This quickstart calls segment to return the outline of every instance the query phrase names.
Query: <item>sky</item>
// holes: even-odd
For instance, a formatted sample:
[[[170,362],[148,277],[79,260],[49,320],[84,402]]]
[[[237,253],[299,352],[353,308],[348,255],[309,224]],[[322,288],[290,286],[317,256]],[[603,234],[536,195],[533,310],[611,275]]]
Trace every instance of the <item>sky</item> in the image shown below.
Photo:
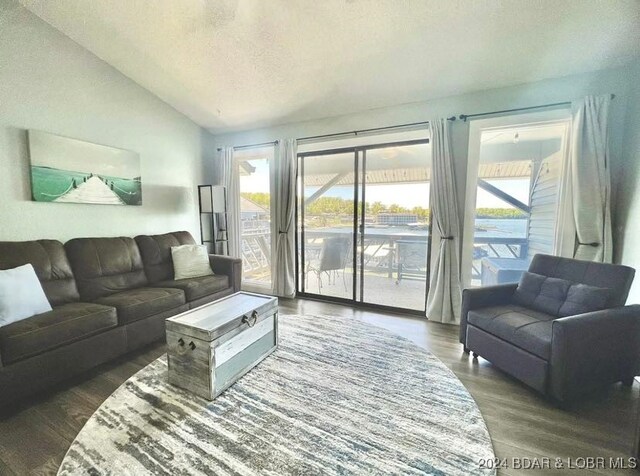
[[[366,189],[366,200],[370,203],[378,201],[386,205],[396,204],[408,208],[419,206],[426,208],[430,205],[428,201],[430,183],[409,184],[369,185]],[[257,169],[252,175],[240,177],[241,187],[241,192],[269,192],[269,172],[267,160],[259,160],[250,162]],[[519,179],[509,180],[503,179],[501,180],[486,180],[488,182],[524,203],[528,203],[529,197],[529,179]],[[508,204],[482,189],[478,189],[477,196],[477,208],[513,208]],[[329,190],[324,196],[337,197],[348,199],[353,197],[353,186],[338,186]],[[305,195],[309,195],[316,191],[319,187],[306,187]]]

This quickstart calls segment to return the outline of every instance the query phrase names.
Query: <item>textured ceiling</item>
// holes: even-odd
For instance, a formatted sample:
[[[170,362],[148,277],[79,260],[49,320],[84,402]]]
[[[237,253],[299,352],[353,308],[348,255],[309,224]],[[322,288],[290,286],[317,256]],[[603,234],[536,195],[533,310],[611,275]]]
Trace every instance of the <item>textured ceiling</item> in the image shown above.
[[[31,11],[201,125],[217,132],[307,120],[509,85],[621,65],[640,54],[640,0],[178,0],[20,0]]]

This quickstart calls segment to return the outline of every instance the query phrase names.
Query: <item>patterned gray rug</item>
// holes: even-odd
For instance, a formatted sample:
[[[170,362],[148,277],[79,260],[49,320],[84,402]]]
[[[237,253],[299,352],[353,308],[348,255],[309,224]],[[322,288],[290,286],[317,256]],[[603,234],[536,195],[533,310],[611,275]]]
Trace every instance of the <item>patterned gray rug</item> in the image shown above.
[[[280,316],[280,348],[212,403],[167,384],[166,358],[160,358],[132,377],[110,396],[88,421],[70,448],[59,470],[60,475],[87,474],[141,475],[145,474],[204,475],[426,474],[443,475],[496,474],[492,471],[479,469],[479,462],[494,457],[491,441],[483,419],[473,399],[458,379],[437,358],[408,341],[385,330],[357,321],[326,316]]]

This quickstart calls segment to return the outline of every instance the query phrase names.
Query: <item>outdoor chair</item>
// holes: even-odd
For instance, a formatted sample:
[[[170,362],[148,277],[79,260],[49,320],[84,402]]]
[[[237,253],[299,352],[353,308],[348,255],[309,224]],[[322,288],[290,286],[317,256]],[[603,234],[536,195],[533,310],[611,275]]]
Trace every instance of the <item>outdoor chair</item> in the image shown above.
[[[307,263],[306,275],[308,279],[309,272],[316,274],[318,285],[318,291],[320,292],[323,286],[322,277],[323,273],[326,274],[329,285],[336,283],[337,275],[338,271],[342,270],[342,278],[345,291],[347,290],[345,275],[345,269],[350,251],[351,247],[351,241],[349,238],[337,237],[330,237],[323,240],[318,258],[309,260]]]
[[[397,277],[396,284],[399,284],[403,279],[426,279],[427,267],[427,243],[423,241],[396,240],[397,264]]]

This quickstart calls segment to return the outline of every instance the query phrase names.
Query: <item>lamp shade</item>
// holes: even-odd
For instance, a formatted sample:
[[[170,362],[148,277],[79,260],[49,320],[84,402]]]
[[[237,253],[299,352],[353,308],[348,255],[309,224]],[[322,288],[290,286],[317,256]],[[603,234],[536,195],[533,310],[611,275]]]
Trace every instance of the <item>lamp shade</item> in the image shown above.
[[[226,191],[224,186],[219,185],[217,186],[212,186],[211,191],[213,212],[218,213],[224,213],[226,210]]]
[[[209,185],[203,185],[199,187],[200,197],[200,213],[213,213],[213,202],[212,204],[213,191],[212,193],[213,186]]]

